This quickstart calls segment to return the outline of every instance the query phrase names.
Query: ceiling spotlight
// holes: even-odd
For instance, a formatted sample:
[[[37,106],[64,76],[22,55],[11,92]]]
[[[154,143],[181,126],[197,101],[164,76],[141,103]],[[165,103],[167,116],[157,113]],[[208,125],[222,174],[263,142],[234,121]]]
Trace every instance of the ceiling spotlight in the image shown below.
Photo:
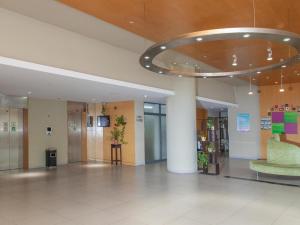
[[[233,78],[233,75],[228,76],[231,78]]]
[[[248,95],[253,95],[252,86],[252,80],[250,75],[249,79],[250,83],[249,81],[249,90]]]
[[[25,99],[29,98],[26,96],[21,97],[24,99]]]
[[[258,71],[255,73],[260,74],[261,74],[261,71]]]
[[[208,77],[205,76],[202,78],[206,79]]]
[[[280,66],[283,68],[284,68],[288,67],[285,65]]]
[[[178,75],[179,78],[183,77],[181,76],[183,75]]]
[[[159,74],[162,74],[164,72],[160,71],[159,70]]]
[[[272,50],[273,49],[269,48],[267,50],[267,60],[269,61],[273,60],[272,54]]]
[[[176,65],[178,63],[174,62],[173,61],[173,65]]]
[[[297,73],[297,76],[300,76],[300,73]]]
[[[278,84],[277,80],[276,82],[275,80],[274,84]]]
[[[237,62],[237,56],[235,54],[232,56],[233,58],[232,66],[237,66],[238,65]]]
[[[244,34],[243,37],[245,38],[249,38],[250,36],[250,34]]]
[[[283,73],[281,68],[280,84],[280,87],[279,92],[283,93],[285,90],[283,87],[283,77],[284,79]]]
[[[248,93],[248,95],[253,95],[253,91],[250,90]]]
[[[150,68],[150,65],[145,65],[146,68]]]
[[[134,24],[136,22],[132,21],[129,21],[130,24]]]
[[[291,39],[287,37],[282,40],[285,42],[289,42]]]
[[[257,79],[254,78],[251,80],[255,81]]]
[[[164,50],[168,47],[165,46],[160,46],[160,49]]]
[[[145,57],[143,58],[147,60],[151,58],[149,56],[145,56]]]
[[[203,38],[199,37],[197,37],[196,40],[197,41],[199,42],[203,40]]]

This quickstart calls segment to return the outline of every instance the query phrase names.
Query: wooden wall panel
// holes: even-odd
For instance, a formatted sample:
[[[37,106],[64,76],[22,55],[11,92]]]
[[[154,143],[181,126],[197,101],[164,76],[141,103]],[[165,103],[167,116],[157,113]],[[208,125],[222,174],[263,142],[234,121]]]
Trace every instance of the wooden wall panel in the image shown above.
[[[300,83],[295,83],[293,84],[285,85],[285,92],[280,94],[278,85],[270,86],[261,86],[260,91],[261,89],[260,100],[260,113],[261,117],[267,116],[268,112],[272,106],[277,105],[288,104],[296,106],[300,106]],[[271,130],[261,130],[261,159],[265,159],[267,155],[267,143],[268,139],[272,136]],[[298,134],[292,135],[287,135],[287,140],[295,142],[300,143],[300,118],[298,118]]]
[[[108,128],[104,128],[103,135],[103,148],[104,152],[103,153],[104,161],[110,161],[110,153],[111,141],[110,137],[111,137],[110,131],[112,130],[116,116],[124,115],[126,119],[127,123],[125,133],[125,138],[124,138],[127,143],[122,145],[123,164],[128,165],[135,165],[135,114],[134,101],[128,101],[126,102],[120,102],[108,103],[106,107],[107,107],[107,114],[110,115],[111,122],[111,126]]]

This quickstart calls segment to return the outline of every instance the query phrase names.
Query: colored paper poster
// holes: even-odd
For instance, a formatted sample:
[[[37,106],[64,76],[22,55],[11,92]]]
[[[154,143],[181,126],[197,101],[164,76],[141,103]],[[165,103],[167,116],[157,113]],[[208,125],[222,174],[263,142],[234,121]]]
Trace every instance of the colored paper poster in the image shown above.
[[[298,115],[298,113],[296,112],[285,112],[284,115],[284,122],[287,123],[297,123]]]
[[[250,131],[250,114],[248,113],[239,113],[237,117],[237,131],[239,131],[243,132]]]
[[[298,128],[297,123],[286,123],[285,126],[285,133],[288,134],[297,134],[298,132]]]
[[[272,126],[272,134],[281,134],[285,133],[285,128],[284,123],[273,123]]]
[[[284,121],[284,112],[272,112],[272,123],[283,123]]]

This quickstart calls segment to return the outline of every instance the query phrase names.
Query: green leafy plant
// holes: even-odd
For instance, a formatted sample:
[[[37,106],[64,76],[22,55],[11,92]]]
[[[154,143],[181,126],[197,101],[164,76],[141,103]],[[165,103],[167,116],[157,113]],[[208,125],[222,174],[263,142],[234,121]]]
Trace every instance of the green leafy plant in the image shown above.
[[[208,145],[207,150],[208,148],[208,152],[213,153],[211,152],[215,152],[215,146],[213,142],[209,142]]]
[[[111,140],[116,142],[119,143],[123,144],[127,144],[128,143],[124,140],[125,132],[126,125],[127,123],[125,118],[124,115],[120,115],[122,116],[117,116],[115,119],[115,123],[113,129],[111,131]]]
[[[208,154],[204,152],[199,152],[198,155],[198,163],[199,167],[204,168],[202,169],[207,169],[208,167],[209,160],[208,159]]]
[[[101,113],[102,115],[106,115],[106,103],[102,103]]]

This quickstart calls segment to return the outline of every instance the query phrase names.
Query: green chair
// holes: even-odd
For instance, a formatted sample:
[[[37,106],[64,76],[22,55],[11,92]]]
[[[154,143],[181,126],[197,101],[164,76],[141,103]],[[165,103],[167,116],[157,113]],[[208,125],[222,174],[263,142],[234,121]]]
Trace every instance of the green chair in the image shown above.
[[[268,139],[267,152],[267,160],[256,160],[250,161],[250,169],[257,172],[268,174],[278,175],[293,176],[300,176],[300,148],[295,145],[283,142],[280,142],[278,137]]]

